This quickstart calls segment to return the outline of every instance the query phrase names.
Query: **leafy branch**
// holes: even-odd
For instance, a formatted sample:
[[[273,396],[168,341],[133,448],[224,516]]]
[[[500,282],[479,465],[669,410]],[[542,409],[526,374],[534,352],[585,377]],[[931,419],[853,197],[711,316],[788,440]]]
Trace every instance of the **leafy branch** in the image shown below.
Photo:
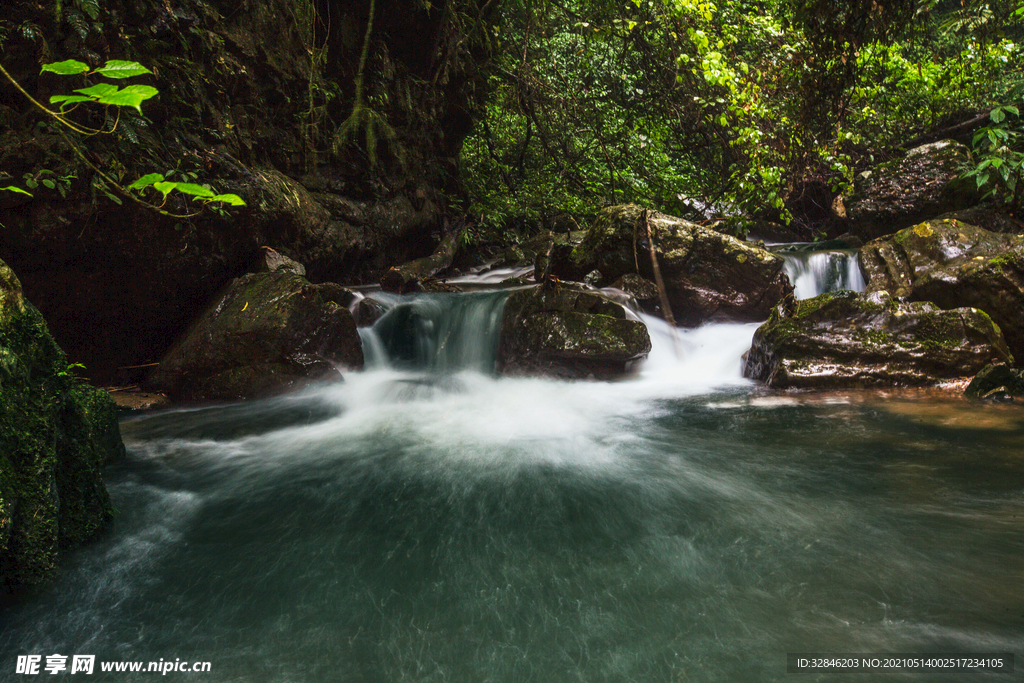
[[[101,83],[80,88],[69,95],[55,95],[50,98],[50,105],[59,105],[59,110],[50,109],[33,98],[0,64],[0,73],[36,107],[64,127],[86,137],[114,133],[120,120],[121,107],[132,107],[142,114],[141,104],[160,93],[155,87],[143,85],[129,85],[122,88],[109,83]],[[164,210],[170,192],[175,192],[201,202],[204,206],[216,203],[242,207],[246,203],[235,194],[217,194],[209,186],[192,183],[167,181],[163,175],[156,173],[147,174],[126,187],[106,173],[90,160],[76,143],[62,129],[58,129],[60,135],[82,161],[94,171],[101,180],[100,189],[115,203],[122,204],[118,197],[105,189],[105,184],[123,196],[151,211],[173,218],[188,218],[198,215],[202,210],[181,215]],[[110,60],[102,67],[92,70],[84,63],[74,59],[43,65],[40,73],[48,72],[64,76],[81,76],[86,79],[90,76],[97,75],[118,80],[152,73],[149,69],[135,62],[120,60]],[[115,120],[109,129],[93,128],[72,120],[67,116],[82,104],[96,104],[116,108]],[[132,191],[140,193],[151,188],[162,195],[161,204],[155,204],[145,200]],[[0,191],[7,191],[33,196],[27,190],[14,186],[0,187]]]

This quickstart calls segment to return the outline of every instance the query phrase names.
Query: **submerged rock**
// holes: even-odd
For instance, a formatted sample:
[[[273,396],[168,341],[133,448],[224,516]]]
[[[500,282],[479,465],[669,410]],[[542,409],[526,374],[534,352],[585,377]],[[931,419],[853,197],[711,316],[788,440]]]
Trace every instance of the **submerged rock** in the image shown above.
[[[980,371],[975,376],[964,392],[967,397],[985,398],[994,392],[1001,392],[1010,397],[1024,397],[1024,370],[1011,368],[1004,363],[993,363],[986,366]]]
[[[54,576],[59,552],[93,537],[113,518],[113,510],[102,477],[103,466],[124,453],[114,403],[106,393],[74,378],[66,357],[50,336],[42,316],[22,295],[21,285],[11,270],[0,260],[0,581],[6,594],[41,585]]]
[[[503,314],[497,359],[497,369],[501,374],[551,376],[566,379],[611,379],[633,371],[651,350],[651,342],[646,328],[641,322],[627,319],[623,308],[596,293],[564,286],[552,289],[538,288],[513,292],[506,302]]]
[[[869,294],[841,292],[795,302],[790,314],[778,309],[755,333],[744,371],[745,376],[781,388],[834,388],[891,385],[927,386],[971,375],[993,360],[1010,361],[1011,357],[999,329],[985,313],[972,308],[942,310],[927,302],[904,303],[896,301],[886,291]]]
[[[651,233],[669,301],[676,321],[683,326],[695,326],[710,320],[751,322],[765,319],[774,307],[792,288],[783,270],[784,260],[768,251],[682,219],[650,211]],[[579,279],[592,270],[598,270],[609,283],[634,272],[650,280],[654,278],[645,226],[639,225],[642,209],[634,204],[608,207],[601,212],[584,239],[566,258],[553,258],[553,273],[563,279]]]
[[[929,301],[942,308],[949,309],[968,306],[983,310],[998,324],[1011,352],[1020,359],[1024,356],[1024,237],[993,233],[956,220],[945,219],[924,222],[889,237],[870,242],[861,249],[860,257],[868,291],[888,291],[896,296],[918,301]]]
[[[247,274],[235,280],[217,297],[183,338],[177,342],[151,377],[151,384],[179,400],[239,399],[273,394],[299,387],[308,380],[340,376],[338,368],[361,368],[363,363],[361,344],[350,309],[332,300],[344,289],[331,284],[315,286],[293,272]]]
[[[903,158],[882,164],[857,176],[853,195],[845,199],[846,214],[856,227],[857,232],[869,239],[892,233],[903,228],[944,213],[971,206],[978,199],[973,180],[963,180],[959,176],[970,159],[967,147],[954,141],[946,140],[910,149]]]

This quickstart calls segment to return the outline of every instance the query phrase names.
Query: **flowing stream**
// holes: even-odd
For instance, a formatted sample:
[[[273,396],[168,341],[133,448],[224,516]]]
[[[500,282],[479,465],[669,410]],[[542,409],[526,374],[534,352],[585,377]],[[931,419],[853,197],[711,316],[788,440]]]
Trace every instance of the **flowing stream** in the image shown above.
[[[841,290],[864,291],[865,283],[860,268],[857,251],[852,249],[816,249],[815,243],[798,243],[785,245],[777,245],[773,248],[785,261],[784,268],[795,289],[794,294],[796,299],[812,298],[822,293]]]
[[[774,395],[741,378],[741,358],[757,325],[716,325],[682,332],[674,345],[663,322],[645,317],[655,348],[637,377],[610,383],[496,378],[491,372],[504,292],[469,294],[378,297],[391,310],[363,337],[370,367],[339,382],[268,400],[173,410],[126,418],[121,425],[130,456],[109,470],[108,481],[119,514],[107,535],[70,555],[57,585],[0,614],[0,666],[12,672],[16,655],[94,654],[98,661],[209,661],[211,673],[169,673],[167,680],[281,682],[564,682],[787,681],[786,652],[1015,652],[1024,639],[1024,411],[917,393]],[[875,673],[856,681],[1009,681],[1020,674]],[[89,680],[154,680],[155,673],[101,673]],[[805,674],[799,681],[851,681],[842,675]]]

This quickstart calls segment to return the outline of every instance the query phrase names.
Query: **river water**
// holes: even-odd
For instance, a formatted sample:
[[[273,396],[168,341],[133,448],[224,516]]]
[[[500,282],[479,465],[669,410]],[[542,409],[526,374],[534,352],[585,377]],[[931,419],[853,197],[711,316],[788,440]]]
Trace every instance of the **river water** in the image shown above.
[[[269,400],[166,411],[124,419],[122,429],[130,456],[109,470],[108,483],[119,514],[105,537],[71,555],[56,586],[0,614],[0,666],[10,672],[18,655],[94,654],[98,661],[209,661],[211,673],[169,673],[167,680],[282,682],[551,682],[786,681],[786,652],[1018,652],[1024,639],[1024,410],[917,393],[771,394],[740,378],[741,358],[757,325],[714,325],[672,336],[663,322],[646,318],[656,346],[638,377],[611,383],[496,378],[489,372],[503,293],[380,298],[392,311],[364,336],[371,367],[340,382]],[[802,681],[1009,681],[1019,674],[878,673],[850,679],[836,674],[796,675]],[[156,674],[101,673],[94,680],[152,680]]]

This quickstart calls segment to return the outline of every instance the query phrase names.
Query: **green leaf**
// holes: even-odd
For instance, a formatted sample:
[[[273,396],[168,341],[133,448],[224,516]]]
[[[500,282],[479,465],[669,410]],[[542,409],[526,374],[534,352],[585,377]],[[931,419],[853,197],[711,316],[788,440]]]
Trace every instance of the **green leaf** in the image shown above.
[[[166,199],[169,193],[175,190],[184,194],[204,198],[211,198],[215,194],[209,189],[199,185],[189,183],[169,182],[157,182],[153,184],[154,189],[160,191]]]
[[[105,196],[112,201],[118,205],[122,205],[123,203],[121,199],[115,195],[107,191],[104,191]]]
[[[152,173],[143,176],[127,186],[127,189],[132,190],[141,190],[164,180],[164,176],[158,173]]]
[[[1015,106],[1004,106],[1003,109],[1004,111],[1009,112],[1015,115],[1015,116],[1019,116],[1019,111],[1017,107]]]
[[[97,99],[98,103],[109,105],[134,107],[141,115],[141,103],[146,100],[158,94],[158,90],[150,86],[138,85],[132,85],[109,95]]]
[[[87,64],[76,60],[67,60],[62,62],[46,64],[42,66],[40,73],[47,72],[52,72],[61,75],[74,75],[88,72],[89,68]]]
[[[94,72],[108,78],[121,79],[146,74],[152,73],[149,69],[136,62],[119,60],[110,60],[103,66]]]
[[[44,186],[51,190],[56,188],[56,185],[53,180],[45,179],[41,181]]]
[[[98,101],[102,98],[107,97],[119,91],[118,90],[117,86],[105,83],[101,83],[87,88],[77,89],[74,92],[80,93]]]
[[[153,188],[162,193],[163,197],[166,198],[169,193],[175,189],[176,189],[177,183],[173,182],[157,182],[153,184]]]
[[[209,198],[214,196],[214,192],[208,188],[203,186],[191,183],[175,183],[175,189],[183,194],[205,198]]]
[[[234,206],[246,206],[245,202],[238,196],[234,194],[221,194],[208,198],[207,202],[222,202]]]
[[[990,116],[991,120],[995,123],[1001,123],[1005,119],[1005,115],[1004,111],[1000,108],[996,108],[991,111]]]
[[[50,97],[50,104],[62,104],[62,108],[69,104],[94,101],[92,98],[81,95],[58,95]]]
[[[983,174],[979,174],[976,178],[976,185],[979,189],[987,183],[989,179],[989,173],[985,173]]]
[[[25,190],[21,188],[14,186],[8,186],[4,187],[0,187],[0,191],[8,191],[23,194],[32,197],[33,195]]]

